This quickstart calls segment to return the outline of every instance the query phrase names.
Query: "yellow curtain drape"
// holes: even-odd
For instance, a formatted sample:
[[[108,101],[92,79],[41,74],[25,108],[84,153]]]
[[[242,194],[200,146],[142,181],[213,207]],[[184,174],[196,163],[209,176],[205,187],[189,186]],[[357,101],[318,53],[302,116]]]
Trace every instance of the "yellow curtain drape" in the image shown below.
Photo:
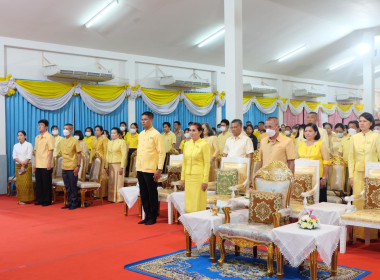
[[[364,108],[364,104],[355,104],[354,107],[357,111],[362,111]]]
[[[288,99],[289,98],[280,98],[280,99],[284,105],[285,103],[286,105],[286,103]]]
[[[122,94],[126,88],[126,86],[110,85],[92,85],[82,84],[81,87],[82,90],[92,97],[98,100],[105,101],[113,100]]]
[[[151,89],[143,88],[141,89],[148,98],[153,102],[158,105],[161,105],[166,104],[174,100],[180,93],[180,91],[170,90],[165,90]]]
[[[289,101],[292,106],[296,108],[297,108],[305,101],[301,100],[291,100]]]
[[[334,106],[338,103],[334,103],[328,104],[330,103],[326,103],[321,105],[327,109],[331,110],[333,107]]]
[[[314,110],[319,106],[321,102],[312,102],[306,101],[306,105],[312,110]]]
[[[250,96],[243,96],[243,104],[245,104],[253,97],[255,96],[252,95]]]
[[[27,91],[32,94],[40,97],[47,98],[56,98],[61,96],[65,94],[74,87],[72,83],[47,82],[45,81],[36,81],[20,80],[16,80],[15,82],[22,87]]]
[[[279,99],[276,97],[256,97],[256,101],[262,106],[267,108],[273,106],[273,104]]]
[[[213,101],[215,93],[184,93],[185,96],[193,103],[198,106],[203,107],[207,106],[208,105]]]
[[[337,105],[342,111],[346,112],[350,110],[352,106],[351,104],[343,105],[345,104],[337,104]]]

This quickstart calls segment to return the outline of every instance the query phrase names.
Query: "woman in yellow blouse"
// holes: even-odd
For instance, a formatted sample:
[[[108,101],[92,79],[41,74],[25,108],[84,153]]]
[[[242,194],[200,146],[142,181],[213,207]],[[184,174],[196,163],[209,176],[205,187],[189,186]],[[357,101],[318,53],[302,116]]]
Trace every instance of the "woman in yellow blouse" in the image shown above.
[[[119,191],[124,185],[124,169],[126,165],[127,153],[127,147],[124,140],[119,138],[122,134],[121,130],[115,127],[111,129],[111,138],[112,140],[108,142],[107,152],[106,159],[106,171],[109,176],[108,181],[108,201],[115,202],[119,202],[123,201],[122,196]]]
[[[127,164],[125,172],[126,177],[128,177],[129,173],[130,164],[131,158],[132,153],[136,151],[137,150],[138,142],[138,127],[137,123],[132,123],[130,126],[130,130],[126,134],[124,137],[125,142],[127,146],[127,152],[128,150],[127,157]]]
[[[190,126],[190,134],[191,140],[185,143],[184,149],[182,170],[181,175],[181,179],[182,183],[185,188],[185,211],[186,213],[206,210],[207,202],[207,192],[210,164],[210,148],[208,143],[203,139],[201,139],[202,127],[200,123],[192,123]]]
[[[335,156],[339,155],[339,151],[341,144],[341,142],[344,136],[344,125],[341,123],[337,123],[334,128],[335,132],[335,134],[331,134],[331,137],[329,134],[329,141],[330,141],[329,145],[330,149],[330,153],[334,155]]]
[[[327,202],[327,181],[329,169],[329,166],[331,163],[330,157],[328,149],[326,145],[320,138],[320,134],[318,128],[315,124],[310,123],[305,126],[304,131],[304,137],[307,141],[300,141],[298,145],[298,158],[303,158],[311,160],[320,160],[320,185],[319,202]]]
[[[208,123],[203,123],[202,126],[204,138],[208,143],[210,147],[210,164],[209,181],[213,183],[216,179],[216,175],[215,170],[216,169],[218,168],[217,163],[217,157],[220,153],[219,148],[218,141],[216,136],[214,136],[214,133],[211,127]]]
[[[184,133],[185,139],[181,141],[179,148],[180,152],[179,150],[180,154],[184,154],[183,153],[184,146],[187,141],[191,140],[189,130],[189,128],[186,128],[184,131]]]
[[[87,144],[88,150],[91,150],[92,148],[92,143],[93,139],[95,139],[94,133],[92,128],[91,127],[87,127],[85,130],[85,138],[84,136],[83,141]]]

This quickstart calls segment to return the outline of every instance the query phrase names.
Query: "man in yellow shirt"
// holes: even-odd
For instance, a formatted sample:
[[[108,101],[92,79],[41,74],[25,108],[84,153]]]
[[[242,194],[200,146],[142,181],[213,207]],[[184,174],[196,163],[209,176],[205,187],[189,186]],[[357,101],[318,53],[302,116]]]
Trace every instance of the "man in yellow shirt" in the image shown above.
[[[226,141],[232,134],[228,131],[229,127],[229,121],[225,119],[223,119],[220,124],[221,124],[220,128],[221,132],[218,136],[218,140],[219,150],[220,154],[223,155],[223,153]]]
[[[58,155],[60,151],[58,145],[59,147],[59,142],[64,138],[59,135],[59,130],[57,125],[53,125],[51,128],[51,131],[53,136],[55,140],[54,146],[53,157],[54,158]]]
[[[65,138],[59,142],[59,147],[62,154],[62,176],[67,193],[67,205],[61,208],[64,209],[75,210],[78,206],[77,195],[78,189],[77,187],[78,175],[81,165],[81,153],[82,149],[79,142],[76,138],[72,137],[73,129],[73,124],[65,124],[63,132]]]
[[[53,162],[52,162],[54,146],[54,137],[47,131],[49,124],[48,120],[43,119],[38,122],[38,128],[41,134],[35,137],[35,159],[33,167],[33,170],[35,174],[36,182],[35,187],[36,185],[37,202],[35,205],[49,206],[52,202],[52,170]]]
[[[173,148],[175,148],[176,142],[176,138],[175,134],[171,131],[171,126],[169,122],[164,122],[163,125],[163,132],[162,134],[164,142],[165,150],[166,154],[167,153]]]
[[[139,222],[139,224],[151,225],[155,224],[158,214],[158,201],[157,182],[161,175],[165,158],[165,148],[162,135],[152,126],[154,115],[150,112],[144,112],[141,118],[141,122],[144,129],[138,136],[138,143],[136,163],[137,176],[140,188],[140,194],[145,214],[145,219]]]
[[[339,150],[339,155],[343,157],[344,160],[348,162],[348,157],[350,149],[350,142],[351,136],[356,134],[360,132],[359,125],[358,121],[350,121],[348,124],[348,132],[347,136],[343,137],[341,141],[341,144]]]

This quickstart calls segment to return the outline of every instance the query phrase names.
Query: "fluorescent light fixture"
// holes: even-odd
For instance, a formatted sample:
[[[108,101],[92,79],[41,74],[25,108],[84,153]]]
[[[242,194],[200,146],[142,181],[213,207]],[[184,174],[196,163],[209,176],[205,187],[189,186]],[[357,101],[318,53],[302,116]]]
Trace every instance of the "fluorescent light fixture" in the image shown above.
[[[106,14],[113,8],[117,6],[118,2],[118,0],[114,0],[105,6],[97,13],[85,24],[86,28],[89,28],[101,18]]]
[[[279,62],[281,62],[289,58],[306,49],[307,46],[305,45],[303,46],[298,48],[279,58],[278,59]]]
[[[376,35],[378,36],[375,36],[375,43],[376,43],[380,42],[380,35]]]
[[[355,57],[350,57],[337,63],[329,67],[330,72],[331,71],[341,67],[344,65],[345,65],[353,61],[354,59],[355,61]]]
[[[358,45],[357,48],[358,53],[362,55],[367,53],[371,50],[371,46],[369,44],[365,43],[362,43]]]
[[[225,33],[225,31],[224,26],[223,28],[214,33],[210,35],[199,43],[198,46],[198,47],[202,47],[214,40],[220,36]]]
[[[380,72],[380,67],[379,67],[375,69],[374,73],[376,73]]]

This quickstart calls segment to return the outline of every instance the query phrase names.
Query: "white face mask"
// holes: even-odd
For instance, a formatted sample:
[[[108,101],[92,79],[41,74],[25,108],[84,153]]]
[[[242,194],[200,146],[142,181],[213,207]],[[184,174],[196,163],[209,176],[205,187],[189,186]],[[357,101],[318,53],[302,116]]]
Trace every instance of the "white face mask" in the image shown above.
[[[100,135],[103,137],[107,137],[108,136],[104,134]]]
[[[217,127],[216,130],[218,133],[222,131],[221,130],[220,127]]]
[[[338,138],[341,138],[345,135],[342,133],[336,133],[336,134]]]
[[[52,135],[56,136],[56,134],[57,136],[59,132],[58,131],[58,130],[53,130],[52,133]]]
[[[292,131],[294,134],[297,133],[297,129],[293,129]]]
[[[91,132],[85,132],[85,136],[88,137],[92,136],[91,135]]]
[[[78,141],[80,137],[77,135],[72,136],[77,139]]]
[[[126,129],[126,127],[125,126],[121,126],[120,129],[123,133]]]
[[[285,133],[285,135],[289,136],[291,133],[290,131],[286,130]]]
[[[63,131],[63,135],[66,136],[70,135],[70,134],[69,130],[64,129]]]
[[[188,133],[184,133],[184,135],[187,139],[190,138],[190,134]]]
[[[226,131],[226,127],[225,126],[221,126],[220,129],[222,132]]]
[[[357,132],[355,129],[351,128],[349,130],[348,128],[348,133],[351,135],[355,135]]]
[[[254,129],[254,132],[258,132],[258,129]]]
[[[380,133],[380,130],[373,130],[373,132],[378,133]]]
[[[276,133],[276,131],[271,129],[266,129],[266,133],[268,137],[273,137]]]
[[[136,133],[136,129],[134,129],[130,128],[129,132],[132,134]]]

